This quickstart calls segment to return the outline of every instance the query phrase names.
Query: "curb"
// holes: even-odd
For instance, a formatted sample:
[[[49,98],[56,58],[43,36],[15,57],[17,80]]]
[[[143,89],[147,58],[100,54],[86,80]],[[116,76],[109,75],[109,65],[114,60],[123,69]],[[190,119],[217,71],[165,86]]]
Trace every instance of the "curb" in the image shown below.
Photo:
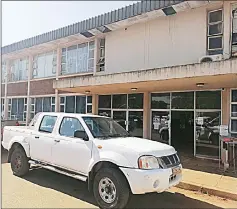
[[[183,182],[180,182],[176,187],[183,189],[192,191],[196,191],[206,194],[216,196],[223,198],[229,199],[237,201],[237,195],[234,193],[232,193],[215,189],[211,188],[209,188],[192,184]]]

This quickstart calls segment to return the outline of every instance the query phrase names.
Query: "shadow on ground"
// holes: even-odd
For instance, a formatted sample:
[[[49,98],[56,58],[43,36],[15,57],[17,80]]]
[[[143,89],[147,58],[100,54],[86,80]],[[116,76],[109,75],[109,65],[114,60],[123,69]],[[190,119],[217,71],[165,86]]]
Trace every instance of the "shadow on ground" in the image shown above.
[[[1,149],[1,164],[3,164],[7,163],[7,150],[6,150],[2,148]]]
[[[59,174],[40,168],[30,171],[28,175],[24,177],[24,181],[25,180],[43,187],[52,189],[58,191],[76,198],[89,203],[93,205],[98,206],[97,205],[92,195],[88,192],[87,188],[87,184],[66,176]],[[211,204],[187,197],[182,194],[178,193],[172,193],[166,192],[158,195],[157,193],[142,195],[133,195],[131,198],[127,208],[219,208]]]

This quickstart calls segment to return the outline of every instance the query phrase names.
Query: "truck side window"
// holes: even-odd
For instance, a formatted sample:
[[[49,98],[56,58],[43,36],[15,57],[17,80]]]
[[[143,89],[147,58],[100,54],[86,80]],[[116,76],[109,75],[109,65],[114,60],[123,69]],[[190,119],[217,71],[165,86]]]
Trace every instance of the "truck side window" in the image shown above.
[[[42,120],[40,125],[39,130],[41,132],[52,133],[54,126],[56,122],[57,118],[58,117],[54,116],[45,115]]]
[[[64,117],[60,126],[59,133],[60,135],[70,137],[74,137],[75,130],[76,131],[84,131],[84,129],[80,122],[77,118],[68,117]]]

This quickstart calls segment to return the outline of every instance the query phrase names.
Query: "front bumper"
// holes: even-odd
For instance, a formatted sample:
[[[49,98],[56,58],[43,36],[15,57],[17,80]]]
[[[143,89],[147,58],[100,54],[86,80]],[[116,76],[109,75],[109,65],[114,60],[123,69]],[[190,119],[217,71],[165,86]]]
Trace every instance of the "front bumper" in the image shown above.
[[[124,168],[120,167],[120,168],[124,174],[126,176],[133,194],[143,194],[147,193],[156,192],[160,193],[165,191],[169,189],[169,188],[178,185],[182,178],[182,173],[177,174],[173,176],[172,169],[173,168],[164,169],[144,170],[138,169]],[[179,165],[181,169],[182,169],[182,165]]]

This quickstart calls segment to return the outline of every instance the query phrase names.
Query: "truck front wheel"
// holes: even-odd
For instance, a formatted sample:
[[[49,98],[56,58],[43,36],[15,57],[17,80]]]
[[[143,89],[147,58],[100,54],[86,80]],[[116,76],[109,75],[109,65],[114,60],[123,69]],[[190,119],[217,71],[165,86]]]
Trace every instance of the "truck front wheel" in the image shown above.
[[[123,208],[126,206],[129,199],[130,192],[128,183],[122,173],[118,170],[114,168],[101,168],[96,174],[94,180],[93,186],[93,190],[94,196],[100,208],[107,209],[116,208],[121,209],[119,208]]]
[[[15,149],[14,149],[12,153],[10,163],[11,161],[11,168],[13,172],[13,174],[20,177],[20,176],[24,176],[29,170],[30,166],[28,162],[28,159],[23,149],[18,147]]]

